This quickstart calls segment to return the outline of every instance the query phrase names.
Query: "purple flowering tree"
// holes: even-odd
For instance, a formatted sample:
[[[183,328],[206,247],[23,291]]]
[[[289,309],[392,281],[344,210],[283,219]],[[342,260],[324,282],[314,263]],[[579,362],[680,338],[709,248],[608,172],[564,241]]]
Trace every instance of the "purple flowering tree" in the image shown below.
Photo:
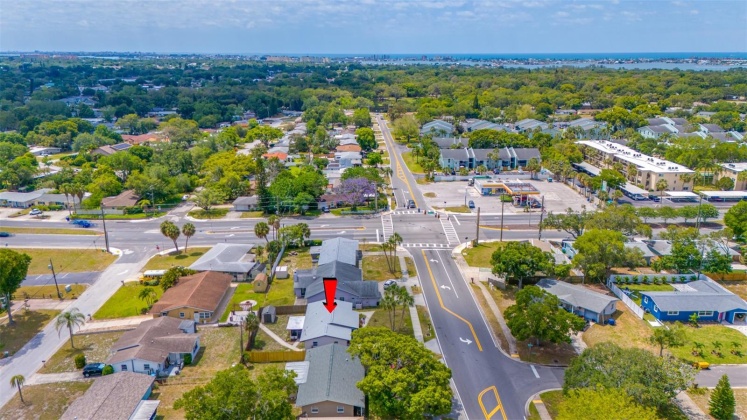
[[[375,184],[369,180],[361,177],[362,178],[351,178],[343,181],[338,187],[337,191],[344,199],[348,203],[355,209],[360,205],[364,204],[366,200],[366,197],[375,194]]]

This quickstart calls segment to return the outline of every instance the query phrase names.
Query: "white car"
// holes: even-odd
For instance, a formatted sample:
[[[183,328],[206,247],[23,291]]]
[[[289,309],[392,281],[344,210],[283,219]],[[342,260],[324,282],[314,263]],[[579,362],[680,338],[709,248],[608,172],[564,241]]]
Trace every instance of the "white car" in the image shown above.
[[[394,280],[388,280],[384,282],[384,289],[387,289],[392,286],[396,284],[396,281]]]
[[[35,208],[31,210],[29,214],[33,216],[40,215],[42,214],[42,211],[38,209]]]

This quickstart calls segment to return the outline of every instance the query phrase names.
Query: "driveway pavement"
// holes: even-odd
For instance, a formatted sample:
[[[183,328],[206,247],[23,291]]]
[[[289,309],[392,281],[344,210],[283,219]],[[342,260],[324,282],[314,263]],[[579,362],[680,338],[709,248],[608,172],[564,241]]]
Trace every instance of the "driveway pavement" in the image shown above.
[[[91,379],[84,378],[80,371],[74,372],[69,372],[50,374],[42,374],[36,373],[26,380],[23,386],[47,384],[50,383],[90,380]]]
[[[695,378],[699,386],[712,388],[716,386],[720,378],[724,375],[728,376],[732,388],[747,388],[747,365],[717,365],[705,370],[700,370]]]

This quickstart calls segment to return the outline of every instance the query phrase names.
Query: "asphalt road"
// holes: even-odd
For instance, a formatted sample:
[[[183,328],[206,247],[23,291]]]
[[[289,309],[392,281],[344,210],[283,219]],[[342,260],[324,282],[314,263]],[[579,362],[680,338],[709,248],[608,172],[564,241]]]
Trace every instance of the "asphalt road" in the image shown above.
[[[101,272],[79,272],[77,273],[59,273],[57,276],[57,282],[62,287],[67,284],[93,284],[97,279]],[[22,286],[29,286],[50,285],[54,284],[54,280],[52,274],[31,275],[26,277],[26,279],[22,282]]]

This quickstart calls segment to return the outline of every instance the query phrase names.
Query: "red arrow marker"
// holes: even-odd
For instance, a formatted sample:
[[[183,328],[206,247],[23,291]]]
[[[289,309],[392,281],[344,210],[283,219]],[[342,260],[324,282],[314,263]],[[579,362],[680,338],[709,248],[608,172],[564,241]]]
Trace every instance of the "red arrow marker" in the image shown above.
[[[324,292],[326,300],[323,304],[328,311],[332,313],[337,305],[335,301],[336,290],[337,286],[337,278],[324,278],[323,281]]]

